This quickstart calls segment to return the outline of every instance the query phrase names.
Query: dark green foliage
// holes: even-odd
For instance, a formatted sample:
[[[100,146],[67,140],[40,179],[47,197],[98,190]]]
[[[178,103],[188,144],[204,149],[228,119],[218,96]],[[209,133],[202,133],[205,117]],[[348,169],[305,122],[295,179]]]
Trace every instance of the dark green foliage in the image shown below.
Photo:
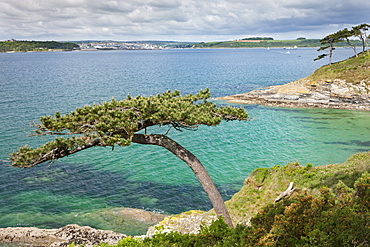
[[[370,213],[370,174],[369,172],[365,172],[355,183],[354,203],[356,203],[354,205],[358,211],[362,212],[363,211]]]
[[[333,51],[335,49],[334,45],[339,46],[343,46],[343,44],[350,46],[354,51],[355,55],[356,56],[357,56],[356,45],[358,45],[358,43],[353,40],[350,40],[351,37],[359,37],[362,43],[363,49],[364,52],[367,45],[367,41],[366,32],[370,26],[370,25],[366,24],[362,24],[357,26],[356,26],[349,30],[346,28],[342,30],[340,30],[335,33],[327,35],[327,36],[320,40],[321,44],[321,46],[318,50],[318,51],[325,50],[329,49],[329,54],[322,54],[320,55],[316,58],[313,60],[315,61],[319,60],[327,56],[329,56],[329,64],[331,64],[331,60]]]
[[[370,212],[369,208],[370,192],[370,174],[366,172],[356,181],[356,190],[351,189],[341,182],[338,183],[333,190],[323,187],[318,198],[303,192],[296,195],[290,199],[286,199],[266,207],[262,210],[251,220],[252,226],[258,235],[258,240],[255,245],[283,246],[367,246],[370,236]]]
[[[253,37],[249,38],[245,38],[241,40],[275,40],[271,37]]]
[[[77,44],[69,42],[44,41],[20,41],[12,40],[10,41],[6,41],[0,42],[0,52],[15,51],[19,52],[34,51],[42,51],[50,49],[55,49],[68,50],[79,49],[79,46]]]
[[[316,58],[313,60],[316,61],[322,59],[327,56],[329,55],[327,54],[322,54],[320,55]]]
[[[370,25],[365,23],[356,26],[352,28],[353,35],[357,37],[361,40],[362,44],[363,52],[368,46],[368,42],[369,38],[368,33],[367,33],[370,27]]]
[[[131,238],[127,238],[120,241],[117,247],[136,247],[140,246],[147,247],[157,246],[166,247],[186,247],[191,246],[195,247],[210,246],[220,247],[237,246],[249,246],[250,241],[248,236],[252,236],[252,229],[238,224],[235,228],[230,228],[223,220],[221,217],[209,226],[203,226],[198,234],[181,234],[177,232],[159,233],[152,237],[141,240]],[[100,246],[106,246],[105,244]]]

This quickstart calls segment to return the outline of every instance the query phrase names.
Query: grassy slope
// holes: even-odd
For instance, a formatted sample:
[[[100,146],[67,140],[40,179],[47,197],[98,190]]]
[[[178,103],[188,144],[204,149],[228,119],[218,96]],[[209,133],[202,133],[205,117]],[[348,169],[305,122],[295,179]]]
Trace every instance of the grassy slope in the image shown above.
[[[319,189],[324,186],[332,188],[341,180],[348,186],[352,188],[356,179],[360,177],[363,172],[370,171],[370,150],[369,152],[359,153],[350,157],[347,161],[341,164],[335,164],[323,166],[311,167],[303,167],[296,163],[289,164],[282,167],[277,166],[270,168],[258,168],[245,180],[244,185],[241,190],[232,197],[233,198],[226,203],[235,222],[248,223],[250,217],[255,215],[261,208],[273,202],[282,192],[286,190],[290,182],[294,182],[294,187],[298,191],[306,190],[311,194],[319,195]]]
[[[339,62],[329,65],[324,66],[315,71],[314,73],[307,77],[307,79],[319,81],[322,80],[327,80],[342,79],[352,83],[358,83],[364,80],[370,85],[370,52],[363,52],[357,57],[352,57],[343,61]],[[334,55],[335,57],[335,50]]]

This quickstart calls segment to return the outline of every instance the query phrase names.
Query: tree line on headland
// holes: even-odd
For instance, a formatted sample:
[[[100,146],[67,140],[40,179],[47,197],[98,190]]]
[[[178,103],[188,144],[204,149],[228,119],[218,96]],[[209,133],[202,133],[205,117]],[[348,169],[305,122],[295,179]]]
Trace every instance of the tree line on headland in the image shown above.
[[[314,39],[298,38],[295,40],[280,40],[268,39],[264,38],[258,39],[251,38],[249,39],[245,39],[230,41],[199,43],[194,45],[194,48],[265,48],[272,47],[270,48],[279,47],[295,47],[293,46],[302,47],[320,47],[320,39]]]
[[[362,51],[368,50],[368,41],[370,37],[367,33],[370,27],[370,24],[361,24],[354,27],[350,30],[346,28],[338,31],[332,34],[327,35],[327,36],[320,40],[322,46],[317,50],[319,51],[324,50],[328,50],[329,53],[326,53],[318,56],[315,60],[321,59],[329,55],[329,64],[331,64],[332,56],[333,51],[335,50],[335,46],[340,46],[344,44],[350,47],[354,52],[354,54],[357,58],[358,54],[356,46],[362,46]],[[353,37],[357,37],[361,41],[356,41],[349,39]],[[360,45],[358,45],[358,42],[361,42]]]
[[[63,50],[63,51],[79,49],[79,47],[77,44],[70,42],[45,41],[20,41],[12,39],[11,40],[7,40],[2,42],[0,42],[0,52],[7,52],[11,51],[18,52],[42,51],[59,50]]]

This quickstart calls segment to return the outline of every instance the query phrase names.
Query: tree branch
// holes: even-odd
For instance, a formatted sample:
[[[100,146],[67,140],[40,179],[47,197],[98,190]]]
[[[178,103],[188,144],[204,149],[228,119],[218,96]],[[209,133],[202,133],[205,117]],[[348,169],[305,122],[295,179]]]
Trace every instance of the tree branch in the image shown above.
[[[296,189],[294,188],[293,187],[293,182],[290,182],[290,184],[287,189],[287,190],[281,193],[275,200],[275,202],[276,202],[280,201],[283,197],[290,196],[293,192]]]
[[[21,166],[21,168],[29,168],[48,161],[53,161],[78,152],[92,147],[94,146],[98,146],[100,143],[100,139],[96,139],[91,142],[86,144],[70,150],[61,148],[55,148],[50,151],[47,153],[36,159],[35,159],[28,165]]]

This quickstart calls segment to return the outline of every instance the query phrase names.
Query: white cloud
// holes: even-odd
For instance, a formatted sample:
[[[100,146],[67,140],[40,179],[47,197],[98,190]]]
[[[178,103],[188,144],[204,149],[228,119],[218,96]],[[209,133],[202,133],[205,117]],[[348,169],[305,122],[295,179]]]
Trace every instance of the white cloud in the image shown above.
[[[370,1],[356,0],[252,0],[110,0],[103,1],[98,0],[0,0],[0,40],[13,38],[18,39],[67,40],[90,39],[138,40],[153,39],[187,41],[197,41],[228,40],[250,36],[270,36],[276,38],[295,38],[299,36],[304,36],[310,38],[320,38],[329,33],[334,32],[342,28],[369,22]]]

